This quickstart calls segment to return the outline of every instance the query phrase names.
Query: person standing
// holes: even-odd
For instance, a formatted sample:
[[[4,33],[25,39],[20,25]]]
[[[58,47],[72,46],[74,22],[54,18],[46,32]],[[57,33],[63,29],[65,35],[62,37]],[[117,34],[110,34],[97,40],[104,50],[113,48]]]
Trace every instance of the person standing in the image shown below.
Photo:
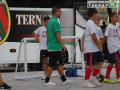
[[[97,86],[101,86],[101,84],[97,81],[96,77],[103,64],[104,60],[102,53],[103,51],[102,45],[100,43],[99,38],[99,34],[95,23],[94,22],[97,18],[97,10],[94,8],[89,8],[87,11],[87,12],[89,19],[86,24],[86,28],[84,34],[84,39],[83,37],[82,40],[85,39],[84,40],[84,44],[83,41],[82,41],[82,45],[84,45],[86,56],[87,61],[87,65],[85,73],[85,78],[83,83],[83,87],[90,88],[96,87]],[[95,66],[96,62],[98,62],[97,66],[96,64]],[[91,72],[92,73],[92,77],[91,74]],[[91,76],[91,79],[90,77]]]
[[[62,82],[62,84],[66,84],[73,83],[73,80],[66,79],[66,78],[63,71],[63,63],[61,55],[62,47],[64,50],[65,51],[66,51],[66,47],[63,43],[61,37],[61,30],[60,25],[57,19],[60,18],[61,14],[62,16],[61,8],[57,6],[56,6],[52,8],[52,15],[53,13],[52,17],[49,21],[47,25],[47,47],[49,54],[49,66],[47,70],[47,73],[46,78],[44,84],[45,86],[52,85],[56,85],[56,84],[50,81],[50,78],[54,67],[57,67],[58,73],[60,74]]]
[[[47,44],[46,46],[47,38],[47,31],[46,31],[48,20],[49,22],[50,18],[49,16],[45,16],[44,19],[44,26],[40,27],[32,33],[35,38],[36,38],[36,42],[40,42],[39,43],[40,50],[42,54],[43,64],[44,74],[42,78],[42,80],[45,80],[46,75],[47,71],[47,59],[49,55],[48,56]],[[40,35],[40,37],[39,37],[36,35]]]
[[[119,28],[116,24],[118,21],[119,20],[118,15],[116,12],[111,12],[109,15],[111,22],[106,28],[105,34],[103,39],[102,42],[102,46],[104,42],[107,38],[107,45],[109,52],[109,65],[107,66],[106,75],[104,79],[104,82],[112,84],[114,84],[116,83],[114,82],[120,83],[120,55],[119,51],[120,47],[120,33]],[[116,73],[116,77],[115,82],[113,81],[110,79],[110,74],[114,64],[115,64]]]

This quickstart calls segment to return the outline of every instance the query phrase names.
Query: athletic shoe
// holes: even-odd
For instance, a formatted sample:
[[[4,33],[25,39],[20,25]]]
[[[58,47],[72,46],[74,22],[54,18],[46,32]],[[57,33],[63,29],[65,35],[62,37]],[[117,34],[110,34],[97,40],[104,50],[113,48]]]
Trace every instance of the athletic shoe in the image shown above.
[[[0,89],[4,89],[3,90],[7,89],[11,90],[12,86],[10,86],[5,83],[1,86],[0,85]]]
[[[114,80],[118,83],[120,83],[120,78]]]
[[[60,75],[59,74],[59,79],[62,79]]]
[[[115,84],[115,82],[113,82],[109,77],[108,79],[104,78],[104,82],[110,83],[111,84]]]
[[[62,79],[60,76],[59,79]]]
[[[75,81],[72,80],[66,79],[66,81],[62,81],[62,84],[71,84]]]
[[[100,81],[98,82],[103,82],[104,78],[103,74],[102,76],[101,74],[98,79]]]
[[[98,86],[102,86],[101,85],[98,81],[95,76],[91,76],[90,80],[89,81],[94,84]]]
[[[96,79],[99,80],[99,76],[96,76]]]
[[[97,87],[88,81],[90,80],[85,80],[83,83],[83,87],[88,88],[94,88]]]
[[[54,83],[50,81],[48,82],[46,83],[45,81],[44,84],[46,86],[55,86],[57,84],[55,83]]]
[[[43,75],[41,79],[41,80],[45,80],[46,76],[47,75]]]

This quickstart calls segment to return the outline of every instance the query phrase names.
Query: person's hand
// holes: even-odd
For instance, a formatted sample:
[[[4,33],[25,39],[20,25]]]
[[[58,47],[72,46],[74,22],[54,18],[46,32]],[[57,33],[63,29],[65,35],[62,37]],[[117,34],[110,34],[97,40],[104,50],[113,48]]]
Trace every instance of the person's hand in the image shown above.
[[[64,45],[62,45],[62,47],[65,53],[66,49],[66,46]]]
[[[100,52],[104,53],[103,52],[103,47],[99,47]]]
[[[84,52],[84,45],[82,45],[82,52]]]
[[[36,35],[35,39],[36,37],[36,43],[39,43],[39,39]]]

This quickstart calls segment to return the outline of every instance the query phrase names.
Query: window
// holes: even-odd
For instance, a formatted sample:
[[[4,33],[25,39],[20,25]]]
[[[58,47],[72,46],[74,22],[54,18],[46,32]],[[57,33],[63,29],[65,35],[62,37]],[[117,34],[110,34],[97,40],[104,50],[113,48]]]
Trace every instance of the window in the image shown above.
[[[82,3],[75,3],[74,10],[74,14],[75,18],[74,16],[75,20],[75,24],[83,28],[85,28],[86,22],[88,20],[87,11],[87,4],[86,3],[80,4]]]

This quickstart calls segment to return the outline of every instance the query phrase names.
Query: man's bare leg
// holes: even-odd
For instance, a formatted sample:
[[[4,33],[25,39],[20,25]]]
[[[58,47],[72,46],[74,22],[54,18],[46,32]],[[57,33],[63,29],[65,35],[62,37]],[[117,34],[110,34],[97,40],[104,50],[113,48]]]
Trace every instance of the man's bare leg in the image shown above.
[[[3,89],[1,88],[7,89],[11,89],[13,87],[8,85],[3,81],[1,74],[0,72],[0,88]]]
[[[46,58],[44,59],[43,60],[43,65],[44,73],[46,76],[47,72],[47,58]]]
[[[1,74],[0,72],[0,86],[2,86],[4,82],[3,81]]]
[[[64,74],[63,70],[63,66],[61,65],[60,64],[57,68],[58,72],[61,77],[62,81],[66,81],[67,80]]]
[[[49,81],[54,67],[50,67],[50,65],[47,70],[47,73],[45,81],[47,84]]]
[[[99,62],[96,66],[95,64],[95,69],[100,70],[104,62]]]
[[[98,76],[102,75],[102,72],[100,68],[98,75],[100,75]],[[95,63],[97,64],[94,66],[95,68],[98,63]]]
[[[57,69],[59,74],[61,75],[59,76],[63,76],[64,74],[62,65],[59,65]]]
[[[99,76],[103,74],[102,73],[101,68],[98,74]]]

